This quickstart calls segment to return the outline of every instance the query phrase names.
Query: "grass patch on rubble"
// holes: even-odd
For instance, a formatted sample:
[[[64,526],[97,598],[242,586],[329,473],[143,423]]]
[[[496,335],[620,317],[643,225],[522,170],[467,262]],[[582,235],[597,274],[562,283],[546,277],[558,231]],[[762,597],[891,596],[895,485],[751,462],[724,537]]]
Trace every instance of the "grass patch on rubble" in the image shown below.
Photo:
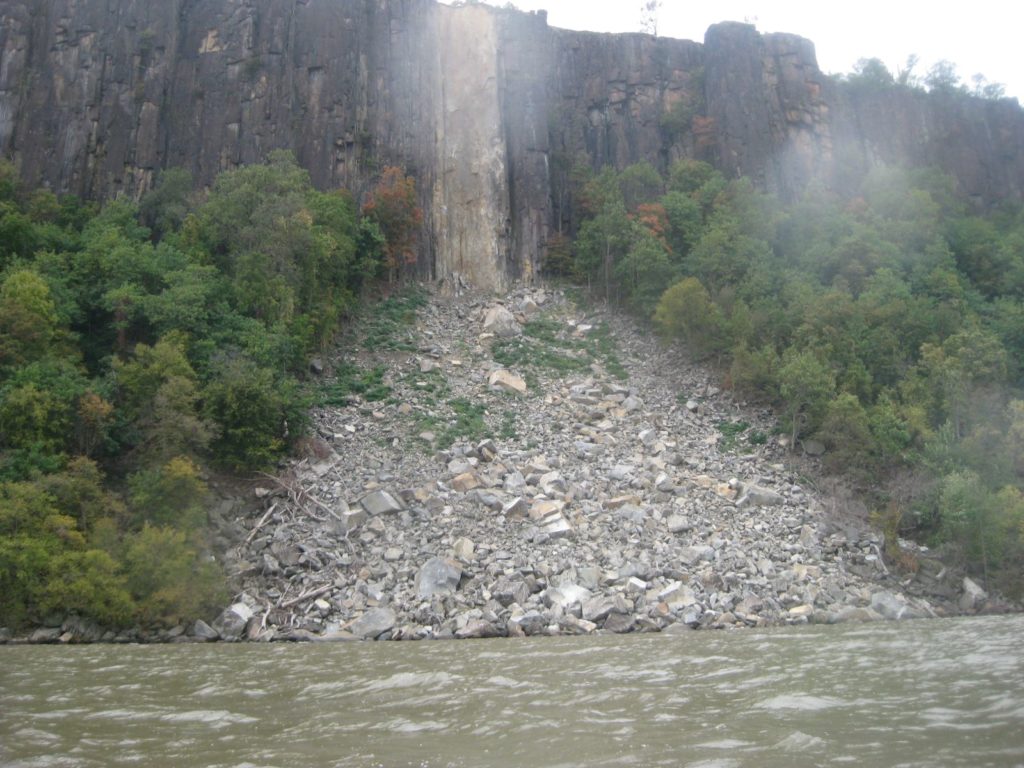
[[[718,422],[716,426],[721,435],[720,447],[724,450],[734,450],[742,445],[751,446],[764,445],[769,437],[763,431],[752,429],[750,423],[743,421],[723,421]]]
[[[621,380],[628,378],[628,374],[617,357],[614,339],[606,323],[602,323],[580,338],[568,336],[568,326],[550,317],[541,317],[529,321],[524,325],[522,336],[496,341],[492,348],[492,355],[495,361],[506,367],[522,370],[539,369],[562,373],[586,372],[594,362],[601,362],[609,374]]]
[[[498,439],[510,441],[518,438],[518,430],[517,426],[518,418],[516,411],[508,410],[503,413],[501,422],[498,428],[496,435]]]
[[[371,369],[362,369],[352,363],[342,363],[336,370],[334,378],[321,387],[319,400],[322,405],[345,406],[350,405],[357,397],[369,402],[376,402],[388,399],[392,393],[391,387],[384,382],[385,366],[376,366]]]
[[[404,385],[417,391],[431,395],[438,400],[448,396],[452,390],[445,374],[440,369],[436,369],[426,373],[418,371],[404,373],[401,378]]]
[[[486,407],[463,398],[453,398],[445,403],[446,409],[451,413],[447,417],[440,415],[423,415],[417,421],[417,433],[432,432],[435,437],[431,447],[443,450],[448,448],[457,441],[477,442],[489,436],[491,432],[484,418]]]
[[[426,305],[428,298],[427,290],[418,286],[407,286],[386,299],[368,308],[361,324],[363,335],[362,345],[366,350],[414,351],[416,347],[414,338],[409,329],[415,322],[417,310]]]

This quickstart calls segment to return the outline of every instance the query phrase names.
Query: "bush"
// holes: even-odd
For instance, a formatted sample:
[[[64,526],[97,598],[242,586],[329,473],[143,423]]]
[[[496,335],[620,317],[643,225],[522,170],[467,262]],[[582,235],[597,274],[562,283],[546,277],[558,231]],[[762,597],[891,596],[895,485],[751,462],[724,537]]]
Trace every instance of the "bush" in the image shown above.
[[[138,604],[138,615],[145,622],[170,625],[207,616],[225,599],[223,578],[215,564],[209,560],[202,558],[194,546],[189,544],[185,533],[166,526],[152,526],[147,523],[142,530],[127,539],[124,556],[127,573],[127,585]]]
[[[289,377],[275,377],[272,371],[258,367],[248,358],[237,357],[225,362],[204,391],[204,415],[218,425],[220,435],[211,443],[217,459],[228,467],[241,470],[265,467],[277,459],[284,451],[289,437],[300,434],[304,421],[305,399],[301,396],[297,383]]]

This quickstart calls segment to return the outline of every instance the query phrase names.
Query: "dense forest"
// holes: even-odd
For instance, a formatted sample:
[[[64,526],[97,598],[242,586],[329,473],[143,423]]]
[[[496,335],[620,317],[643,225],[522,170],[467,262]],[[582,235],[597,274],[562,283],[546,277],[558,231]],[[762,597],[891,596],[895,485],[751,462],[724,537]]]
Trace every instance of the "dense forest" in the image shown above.
[[[728,180],[704,162],[680,161],[664,177],[647,163],[594,174],[581,165],[574,182],[576,205],[584,214],[574,242],[556,241],[548,271],[583,280],[596,294],[650,318],[664,337],[682,342],[695,356],[720,366],[725,382],[742,398],[774,405],[793,451],[813,441],[827,471],[839,475],[864,496],[886,536],[888,558],[906,569],[917,565],[898,545],[901,534],[944,547],[990,586],[1020,595],[1024,570],[1024,213],[1018,201],[986,216],[972,214],[949,178],[936,171],[876,167],[853,194],[841,197],[823,189],[809,189],[803,199],[789,206],[755,190],[746,179]]]
[[[72,611],[106,626],[168,625],[207,614],[226,598],[223,575],[211,555],[206,524],[210,472],[268,469],[302,433],[312,391],[304,381],[309,357],[326,346],[376,281],[400,280],[415,261],[420,218],[413,181],[396,168],[385,169],[361,208],[347,192],[318,192],[288,153],[274,153],[266,163],[225,172],[209,190],[196,193],[187,173],[170,169],[137,205],[119,199],[101,206],[20,187],[14,167],[0,165],[0,624],[19,627]],[[555,237],[548,243],[547,275],[583,283],[598,297],[647,319],[668,340],[716,367],[739,398],[773,405],[780,417],[780,434],[794,451],[823,452],[822,463],[865,498],[886,536],[888,558],[900,568],[916,567],[898,541],[904,535],[944,548],[990,587],[1019,595],[1024,567],[1024,212],[1018,202],[984,216],[971,212],[947,176],[929,170],[874,169],[855,194],[841,197],[819,188],[789,206],[698,161],[684,160],[663,176],[648,164],[594,173],[581,163],[574,175],[575,238]]]
[[[20,189],[13,166],[0,165],[0,625],[18,626],[73,612],[107,626],[167,624],[206,614],[225,598],[224,578],[209,551],[206,528],[209,472],[266,469],[302,434],[310,397],[303,381],[309,357],[328,343],[372,280],[401,273],[413,248],[418,217],[412,180],[388,168],[360,211],[347,192],[317,192],[289,153],[275,153],[267,163],[223,173],[207,193],[195,194],[188,174],[171,169],[138,205],[119,200],[100,207],[45,191]]]

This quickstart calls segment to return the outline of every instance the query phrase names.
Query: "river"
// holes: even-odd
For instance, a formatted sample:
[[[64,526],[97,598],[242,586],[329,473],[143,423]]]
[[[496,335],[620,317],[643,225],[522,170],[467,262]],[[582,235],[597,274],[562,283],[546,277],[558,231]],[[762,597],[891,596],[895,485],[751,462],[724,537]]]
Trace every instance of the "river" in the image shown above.
[[[0,764],[7,766],[444,766],[695,766],[719,768],[818,765],[899,766],[1024,766],[1024,616],[1010,616],[750,631],[513,640],[402,643],[31,646],[0,646]]]

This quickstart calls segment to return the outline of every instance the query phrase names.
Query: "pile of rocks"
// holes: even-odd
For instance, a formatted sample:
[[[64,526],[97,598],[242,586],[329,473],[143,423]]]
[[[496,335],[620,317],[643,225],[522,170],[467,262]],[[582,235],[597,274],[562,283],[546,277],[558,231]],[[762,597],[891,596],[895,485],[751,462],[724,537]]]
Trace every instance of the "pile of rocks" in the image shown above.
[[[880,554],[881,538],[862,521],[837,512],[803,480],[808,461],[793,459],[776,440],[732,441],[720,426],[741,421],[765,436],[774,429],[770,413],[742,407],[714,385],[712,374],[660,345],[624,318],[581,310],[558,293],[520,291],[500,303],[470,295],[429,302],[409,332],[415,353],[372,352],[355,362],[383,367],[393,396],[387,401],[317,409],[306,455],[257,488],[258,504],[241,523],[246,537],[229,552],[228,563],[239,588],[237,600],[210,626],[199,623],[190,634],[204,638],[292,639],[351,638],[403,639],[676,630],[920,617],[951,611],[962,590],[935,561],[920,570],[932,587],[926,600],[888,572]],[[492,358],[495,343],[522,335],[524,323],[540,317],[554,334],[554,351],[579,364],[561,368],[528,361],[503,367]],[[482,405],[489,434],[440,449],[424,423],[446,425],[445,397]],[[610,358],[597,355],[587,338],[600,330],[615,339],[618,361],[630,374],[625,380],[612,376]],[[982,606],[986,597],[970,591],[971,609]]]

